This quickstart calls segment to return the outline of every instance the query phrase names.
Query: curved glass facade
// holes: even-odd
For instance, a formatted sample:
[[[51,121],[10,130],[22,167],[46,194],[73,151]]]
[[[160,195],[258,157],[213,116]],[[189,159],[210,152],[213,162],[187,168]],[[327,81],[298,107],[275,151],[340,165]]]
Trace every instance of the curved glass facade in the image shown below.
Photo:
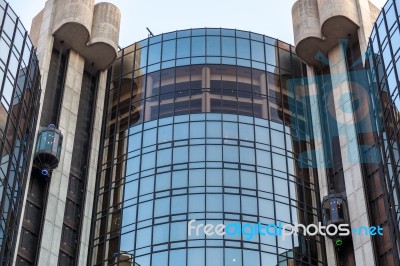
[[[6,2],[0,0],[0,152],[1,156],[0,175],[0,257],[2,265],[10,265],[15,249],[15,244],[20,218],[24,192],[30,159],[39,103],[40,93],[40,77],[37,59],[27,33],[17,16]]]
[[[400,262],[399,256],[400,252],[399,248],[400,234],[400,184],[399,180],[400,170],[400,155],[399,151],[400,137],[400,122],[399,118],[400,102],[399,88],[400,80],[400,23],[399,19],[400,11],[400,0],[389,0],[385,5],[380,14],[374,26],[370,39],[368,55],[368,59],[370,68],[370,79],[375,93],[373,95],[377,108],[378,117],[383,119],[379,125],[380,131],[380,140],[382,144],[382,155],[384,162],[385,172],[382,181],[386,184],[383,194],[385,196],[386,202],[374,207],[372,211],[380,224],[383,224],[384,228],[390,232],[384,238],[380,238],[377,246],[380,262],[384,265],[398,265]]]
[[[239,224],[243,226],[247,224],[318,224],[320,211],[319,188],[312,155],[313,143],[307,86],[303,81],[305,69],[289,45],[263,35],[228,29],[194,29],[168,33],[150,38],[123,49],[109,74],[103,130],[101,160],[97,181],[91,246],[91,264],[96,265],[120,263],[124,265],[197,265],[325,265],[324,238],[318,235],[312,236],[295,235],[283,239],[277,236],[263,235],[208,236],[203,233],[191,234],[188,230],[189,221],[196,220],[192,225],[205,224]]]

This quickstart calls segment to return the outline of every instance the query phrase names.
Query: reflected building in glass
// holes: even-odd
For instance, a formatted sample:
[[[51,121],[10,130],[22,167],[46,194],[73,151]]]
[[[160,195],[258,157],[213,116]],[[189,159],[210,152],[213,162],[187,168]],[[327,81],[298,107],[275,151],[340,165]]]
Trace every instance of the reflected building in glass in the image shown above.
[[[400,107],[399,89],[400,79],[400,24],[399,20],[400,8],[400,1],[396,0],[389,0],[383,8],[373,28],[370,38],[367,56],[371,84],[374,93],[372,95],[376,105],[380,107],[377,112],[382,120],[379,124],[379,140],[381,143],[381,154],[383,160],[382,179],[383,189],[379,190],[381,193],[382,203],[377,207],[373,209],[377,220],[384,224],[390,232],[378,245],[381,261],[387,265],[396,265],[400,263],[399,255],[400,251],[400,187],[398,177],[400,173],[400,155],[399,151],[400,135],[399,131],[400,127],[399,113]]]
[[[395,53],[399,48],[398,13],[396,5],[399,1],[389,1],[382,12],[368,0],[296,0],[292,10],[296,53],[307,65],[309,90],[315,94],[311,101],[314,136],[318,169],[319,186],[326,220],[331,220],[330,214],[343,212],[342,221],[350,225],[353,231],[350,236],[338,243],[327,238],[325,243],[328,263],[338,265],[400,265],[399,246],[398,178],[397,117],[398,110],[395,106],[398,96],[396,62],[399,56]],[[380,227],[383,235],[367,233],[354,233],[360,228]],[[343,213],[344,201],[348,205],[348,217]],[[370,31],[373,32],[369,46]],[[372,74],[366,70],[372,68]]]
[[[16,250],[16,243],[28,174],[39,106],[40,88],[40,76],[37,58],[27,32],[21,22],[8,3],[0,0],[0,158],[1,162],[0,169],[0,265],[10,265]]]
[[[289,236],[284,240],[280,237],[256,234],[252,237],[244,235],[207,236],[203,233],[188,235],[188,221],[195,219],[194,224],[274,224],[318,224],[320,215],[319,187],[315,169],[314,144],[310,115],[308,87],[303,78],[307,75],[305,66],[295,54],[292,46],[269,37],[245,31],[225,29],[193,29],[167,33],[146,39],[121,50],[109,73],[106,95],[94,209],[89,260],[91,265],[207,265],[326,265],[325,240],[319,235],[305,237],[301,234]]]

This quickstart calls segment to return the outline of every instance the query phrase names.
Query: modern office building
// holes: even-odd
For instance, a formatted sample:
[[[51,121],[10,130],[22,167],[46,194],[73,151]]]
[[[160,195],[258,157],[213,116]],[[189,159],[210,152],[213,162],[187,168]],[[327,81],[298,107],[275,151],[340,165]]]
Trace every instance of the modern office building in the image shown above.
[[[0,4],[0,154],[1,158],[0,173],[0,264],[4,265],[10,263],[15,250],[18,229],[23,202],[26,182],[30,167],[30,161],[35,133],[37,117],[39,108],[40,86],[40,77],[38,63],[33,47],[26,30],[10,6],[2,0]]]
[[[296,47],[270,37],[246,31],[216,28],[182,30],[149,37],[118,51],[120,12],[110,3],[94,4],[94,0],[49,0],[33,21],[30,35],[37,57],[26,33],[9,5],[0,0],[0,85],[1,107],[0,122],[1,183],[0,192],[1,215],[0,233],[2,265],[131,265],[137,266],[276,265],[400,265],[399,201],[398,100],[400,69],[399,0],[390,0],[381,12],[367,0],[297,0],[292,10]],[[300,232],[284,238],[260,232],[260,225],[309,224],[331,224],[349,223],[352,228],[379,226],[383,228],[383,236],[353,234],[349,237],[327,237]],[[244,234],[208,235],[195,227],[220,224],[236,230],[243,226]]]
[[[400,68],[400,31],[399,15],[400,13],[400,1],[391,0],[386,3],[375,24],[371,34],[367,56],[370,69],[370,79],[373,93],[372,96],[380,107],[379,114],[382,119],[379,125],[379,134],[385,175],[382,177],[382,182],[386,187],[384,195],[385,201],[385,211],[381,210],[379,214],[382,221],[389,223],[390,236],[386,238],[384,242],[379,243],[379,250],[382,254],[387,249],[393,257],[397,256],[396,264],[400,263],[398,259],[400,235],[400,211],[399,202],[400,198],[399,173],[399,133],[400,125],[399,116],[400,104],[399,100]],[[382,261],[383,264],[392,265],[386,261]]]
[[[399,256],[399,224],[398,207],[397,160],[394,154],[398,153],[393,134],[397,131],[397,120],[388,119],[388,110],[398,112],[393,106],[397,93],[395,70],[391,73],[390,64],[395,65],[395,59],[392,47],[399,48],[398,18],[395,5],[390,1],[379,17],[373,33],[371,44],[373,53],[369,53],[373,60],[368,65],[377,61],[376,68],[379,74],[368,75],[365,66],[369,37],[379,13],[378,9],[367,0],[347,1],[335,1],[297,0],[292,9],[296,51],[299,57],[307,63],[307,69],[309,89],[312,98],[311,105],[315,142],[319,184],[321,197],[334,194],[347,201],[349,220],[352,228],[379,226],[383,228],[384,235],[380,236],[352,234],[352,238],[343,240],[343,245],[339,248],[334,248],[334,242],[327,238],[326,242],[328,265],[400,265]],[[392,96],[387,93],[387,80],[383,76],[390,77]],[[323,206],[324,211],[330,212],[329,206]],[[384,60],[387,68],[382,68]],[[383,123],[387,126],[383,132]],[[386,51],[383,55],[380,48]],[[369,82],[373,80],[375,87]]]
[[[97,167],[98,150],[108,67],[115,60],[117,53],[120,17],[120,12],[114,5],[107,3],[94,4],[95,0],[49,0],[41,12],[34,18],[30,34],[38,56],[42,88],[38,130],[37,150],[29,180],[17,252],[13,259],[13,265],[78,265],[86,265],[94,191]]]
[[[245,31],[225,29],[193,29],[167,33],[146,39],[121,50],[109,73],[100,150],[100,158],[92,229],[90,265],[111,265],[121,263],[128,265],[255,265],[326,265],[325,257],[324,238],[320,236],[306,237],[297,234],[284,240],[275,236],[223,236],[188,235],[188,222],[194,218],[196,224],[239,224],[318,223],[320,214],[319,188],[311,150],[314,150],[307,84],[304,84],[305,66],[294,53],[294,47],[270,37]]]

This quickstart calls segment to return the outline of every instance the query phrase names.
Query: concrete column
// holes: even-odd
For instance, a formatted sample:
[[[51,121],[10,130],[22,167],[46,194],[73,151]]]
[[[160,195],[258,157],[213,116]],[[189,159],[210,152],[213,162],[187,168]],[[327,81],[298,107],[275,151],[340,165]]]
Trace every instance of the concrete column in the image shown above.
[[[353,115],[354,111],[352,105],[350,94],[351,90],[348,78],[347,68],[345,58],[345,46],[339,42],[328,54],[330,65],[332,81],[332,97],[334,98],[335,108],[334,112],[336,116],[339,134],[340,148],[342,156],[344,177],[346,189],[347,199],[350,217],[350,223],[352,228],[357,228],[361,226],[370,226],[366,205],[367,200],[364,189],[364,185],[362,175],[361,164],[358,152],[358,144],[355,125],[356,121]],[[353,241],[356,265],[371,265],[374,260],[372,244],[370,236],[363,236],[353,235]]]
[[[318,98],[318,90],[315,77],[315,72],[313,67],[307,66],[308,84],[308,88],[309,94],[306,96],[309,97],[312,122],[313,126],[314,143],[315,147],[316,167],[317,168],[320,197],[321,199],[329,193],[329,186],[327,182],[326,169],[326,159],[324,155],[323,135],[321,129],[322,128],[319,114],[319,110],[320,104]],[[335,248],[332,240],[328,238],[325,238],[325,242],[327,259],[328,265],[337,266],[335,255]]]
[[[63,146],[60,159],[60,164],[53,172],[51,178],[48,198],[44,221],[42,239],[38,256],[38,265],[57,265],[59,253],[65,206],[71,163],[77,118],[81,90],[84,66],[85,61],[83,57],[71,49],[69,53],[69,58],[65,82],[64,93],[61,109],[59,128],[63,135]]]
[[[55,2],[50,0],[46,1],[44,9],[33,19],[32,23],[31,32],[35,32],[35,36],[33,42],[34,47],[35,45],[37,58],[39,63],[39,67],[41,76],[41,87],[40,104],[38,112],[38,120],[37,127],[34,129],[35,135],[33,147],[37,146],[36,145],[37,134],[40,123],[40,114],[41,114],[43,105],[42,105],[46,89],[45,85],[47,81],[54,40],[52,33],[52,27],[53,19],[55,12]],[[22,224],[22,220],[24,216],[28,189],[25,190],[25,191],[21,215],[21,220],[18,231],[16,245],[16,251],[14,255],[12,265],[15,264],[18,253],[19,242],[21,238]],[[29,187],[30,179],[30,171],[27,176],[26,185],[27,189]],[[32,158],[28,169],[32,169]]]
[[[97,101],[93,126],[91,147],[89,165],[89,169],[87,179],[86,199],[84,207],[84,214],[82,223],[79,256],[78,265],[83,266],[87,266],[88,253],[89,245],[90,233],[92,218],[92,213],[94,204],[95,186],[97,172],[99,149],[100,144],[98,140],[100,140],[103,115],[105,93],[107,78],[107,72],[105,71],[99,74],[98,90],[97,97]]]

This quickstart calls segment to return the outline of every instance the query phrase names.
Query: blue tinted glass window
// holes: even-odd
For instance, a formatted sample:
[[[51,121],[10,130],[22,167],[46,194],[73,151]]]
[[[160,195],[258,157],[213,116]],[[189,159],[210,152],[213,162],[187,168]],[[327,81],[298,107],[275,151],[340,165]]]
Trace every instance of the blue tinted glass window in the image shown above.
[[[204,56],[205,54],[205,38],[204,36],[202,37],[193,37],[192,40],[192,56]]]
[[[222,161],[222,147],[219,145],[207,145],[207,161]]]
[[[236,195],[225,194],[224,197],[224,211],[227,212],[240,212],[240,196]]]
[[[242,265],[242,249],[225,248],[225,266],[233,266]],[[250,266],[249,264],[248,266]]]
[[[242,39],[238,38],[236,39],[237,51],[237,57],[241,58],[250,59],[250,43],[248,39]]]
[[[143,147],[144,147],[156,144],[157,129],[155,128],[153,129],[149,129],[151,130],[144,131],[143,142]]]
[[[221,122],[207,122],[207,138],[221,138],[221,132],[222,134],[221,126]]]
[[[132,151],[137,150],[141,147],[141,133],[137,133],[139,134],[136,134],[129,136],[128,145],[128,152]]]
[[[254,141],[254,130],[253,132],[254,127],[252,125],[246,124],[239,124],[239,128],[240,138],[241,140]]]
[[[186,171],[174,171],[172,174],[172,188],[177,188],[186,187],[188,183],[188,172]]]
[[[158,141],[159,143],[168,142],[172,141],[172,125],[168,125],[168,126],[159,127],[158,132]]]
[[[155,160],[155,152],[150,152],[152,153],[149,153],[142,155],[142,161],[141,170],[147,170],[153,168],[154,168]]]
[[[126,176],[128,176],[139,171],[140,161],[140,157],[137,156],[137,157],[132,158],[127,161],[126,174]]]
[[[273,154],[273,169],[281,171],[286,172],[286,161],[284,156],[277,154]]]
[[[163,265],[168,259],[168,252],[159,252],[157,253],[153,253],[152,258],[152,265]],[[164,242],[166,242],[165,240]]]
[[[241,174],[241,186],[244,188],[252,189],[256,189],[256,174],[253,172],[245,171],[241,171],[240,176]]]
[[[223,148],[223,157],[224,161],[231,162],[238,162],[239,160],[238,156],[239,158],[238,147],[236,146],[230,146],[224,145]]]
[[[253,215],[257,215],[257,198],[255,197],[246,196],[242,196],[241,199],[242,212],[245,213]]]
[[[165,198],[155,200],[155,208],[154,215],[157,216],[162,216],[169,215],[170,199],[169,197]]]
[[[274,182],[275,193],[288,197],[288,186],[287,181],[280,178],[276,178],[275,177]]]
[[[259,215],[264,217],[273,218],[274,216],[274,205],[272,200],[270,200],[259,198]]]
[[[256,141],[261,143],[268,144],[269,144],[269,130],[266,128],[261,127],[257,126],[255,126],[255,133]]]
[[[191,146],[190,149],[190,161],[192,162],[201,161],[205,161],[205,146],[203,145],[198,145],[196,146]]]
[[[136,180],[125,184],[125,189],[124,198],[125,200],[130,199],[131,199],[137,196],[138,190],[138,181]]]
[[[158,44],[150,45],[149,48],[149,53],[148,64],[150,65],[155,63],[160,62],[161,58],[161,43],[156,43]]]
[[[188,252],[188,266],[204,266],[205,264],[205,253],[204,248],[190,248]]]
[[[236,170],[231,170],[225,169],[224,172],[224,186],[238,187],[239,185],[239,172]]]
[[[222,195],[216,194],[208,194],[206,198],[207,206],[207,212],[222,212]]]
[[[174,222],[176,223],[171,223],[171,228],[170,241],[175,241],[186,240],[187,236],[187,223],[185,222]]]
[[[153,192],[154,186],[154,176],[149,176],[151,177],[141,178],[140,181],[140,195],[144,195]]]
[[[252,60],[263,62],[265,62],[264,48],[264,44],[256,41],[251,41],[251,52]]]
[[[236,51],[235,53],[236,48],[235,43],[235,39],[230,37],[222,37],[222,48],[223,46],[222,52],[222,56],[235,57],[236,55]]]
[[[198,194],[196,195],[189,195],[189,212],[204,212],[205,210],[205,198],[204,194]]]
[[[170,149],[165,149],[163,150],[159,150],[157,153],[157,165],[158,167],[167,165],[171,164],[172,154],[172,150]]]
[[[149,219],[152,217],[153,203],[152,201],[147,201],[149,202],[142,203],[139,205],[138,220],[140,221]],[[147,236],[146,236],[147,238],[149,237]]]
[[[203,169],[196,169],[194,170],[190,170],[189,173],[189,186],[193,187],[196,186],[204,186],[205,184],[205,170]]]
[[[147,256],[139,256],[135,258],[135,263],[139,265],[150,265],[150,255],[145,255]],[[146,233],[147,232],[142,232],[140,235],[140,237],[143,237]],[[140,245],[137,244],[136,248],[142,247],[142,245],[138,246]],[[149,235],[146,236],[149,237]],[[139,233],[138,236],[139,238]]]
[[[260,253],[256,251],[248,250],[244,250],[243,253],[243,265],[246,266],[255,265],[253,266],[260,265]]]
[[[175,40],[170,40],[172,41],[167,41],[163,42],[162,53],[162,59],[163,61],[170,60],[175,58],[175,49],[176,45]]]
[[[186,265],[186,249],[183,249],[179,250],[171,250],[170,253],[169,261],[170,265],[174,265],[178,266],[182,265]],[[162,265],[161,263],[160,265]]]
[[[188,161],[188,147],[186,146],[182,147],[178,147],[174,148],[174,154],[173,163],[175,164],[184,163]]]
[[[190,138],[204,138],[205,136],[205,122],[192,122],[190,125]]]
[[[8,57],[9,52],[10,50],[9,46],[8,46],[3,38],[1,38],[0,43],[0,58],[4,63],[5,64],[6,64]]]
[[[156,177],[156,191],[160,191],[170,189],[170,177],[171,173],[167,172],[169,173],[158,174]]]
[[[277,57],[276,47],[266,44],[265,47],[266,59],[266,63],[276,66],[277,65],[276,61]]]
[[[136,248],[140,248],[142,247],[149,246],[151,243],[151,238],[152,232],[151,227],[147,227],[147,228],[137,230],[137,235]]]
[[[206,30],[204,29],[192,29],[192,36],[199,36],[204,35],[206,34]]]
[[[175,196],[171,198],[171,214],[187,213],[187,196],[185,195],[183,196]]]
[[[131,233],[123,234],[121,237],[121,250],[126,251],[128,251],[133,250],[134,246],[134,244],[135,232],[129,232]]]
[[[254,150],[253,148],[241,147],[240,148],[240,161],[241,163],[250,164],[255,164],[255,155]]]
[[[122,227],[129,225],[135,222],[136,218],[136,209],[137,211],[136,205],[132,206],[126,207],[123,208],[122,223]],[[129,228],[128,226],[127,228]]]
[[[206,182],[207,186],[222,186],[222,170],[220,169],[207,169],[206,176]]]
[[[189,133],[188,123],[184,123],[180,124],[175,124],[174,127],[174,140],[188,139],[188,131]]]
[[[223,122],[223,136],[224,138],[228,138],[237,139],[238,137],[238,124],[236,123],[227,122]]]
[[[273,145],[275,146],[283,149],[285,147],[285,143],[284,134],[281,132],[273,130],[271,130],[271,140]]]
[[[219,56],[221,55],[220,38],[221,37],[213,36],[207,36],[207,55],[210,56]]]
[[[142,68],[146,66],[147,64],[147,47],[144,47],[144,48],[137,50],[135,56],[135,66],[139,65],[139,68]]]
[[[178,39],[177,42],[177,58],[189,57],[190,55],[190,38],[184,38],[182,39]]]
[[[271,160],[270,156],[271,156],[270,152],[262,150],[257,149],[256,152],[256,161],[258,166],[266,167],[270,168],[271,166]]]
[[[285,222],[289,222],[290,224],[290,209],[288,205],[282,203],[276,202],[275,201],[276,211],[276,217],[277,219]]]
[[[207,248],[206,253],[207,257],[207,261],[206,265],[224,265],[223,260],[223,249],[219,248]]]

